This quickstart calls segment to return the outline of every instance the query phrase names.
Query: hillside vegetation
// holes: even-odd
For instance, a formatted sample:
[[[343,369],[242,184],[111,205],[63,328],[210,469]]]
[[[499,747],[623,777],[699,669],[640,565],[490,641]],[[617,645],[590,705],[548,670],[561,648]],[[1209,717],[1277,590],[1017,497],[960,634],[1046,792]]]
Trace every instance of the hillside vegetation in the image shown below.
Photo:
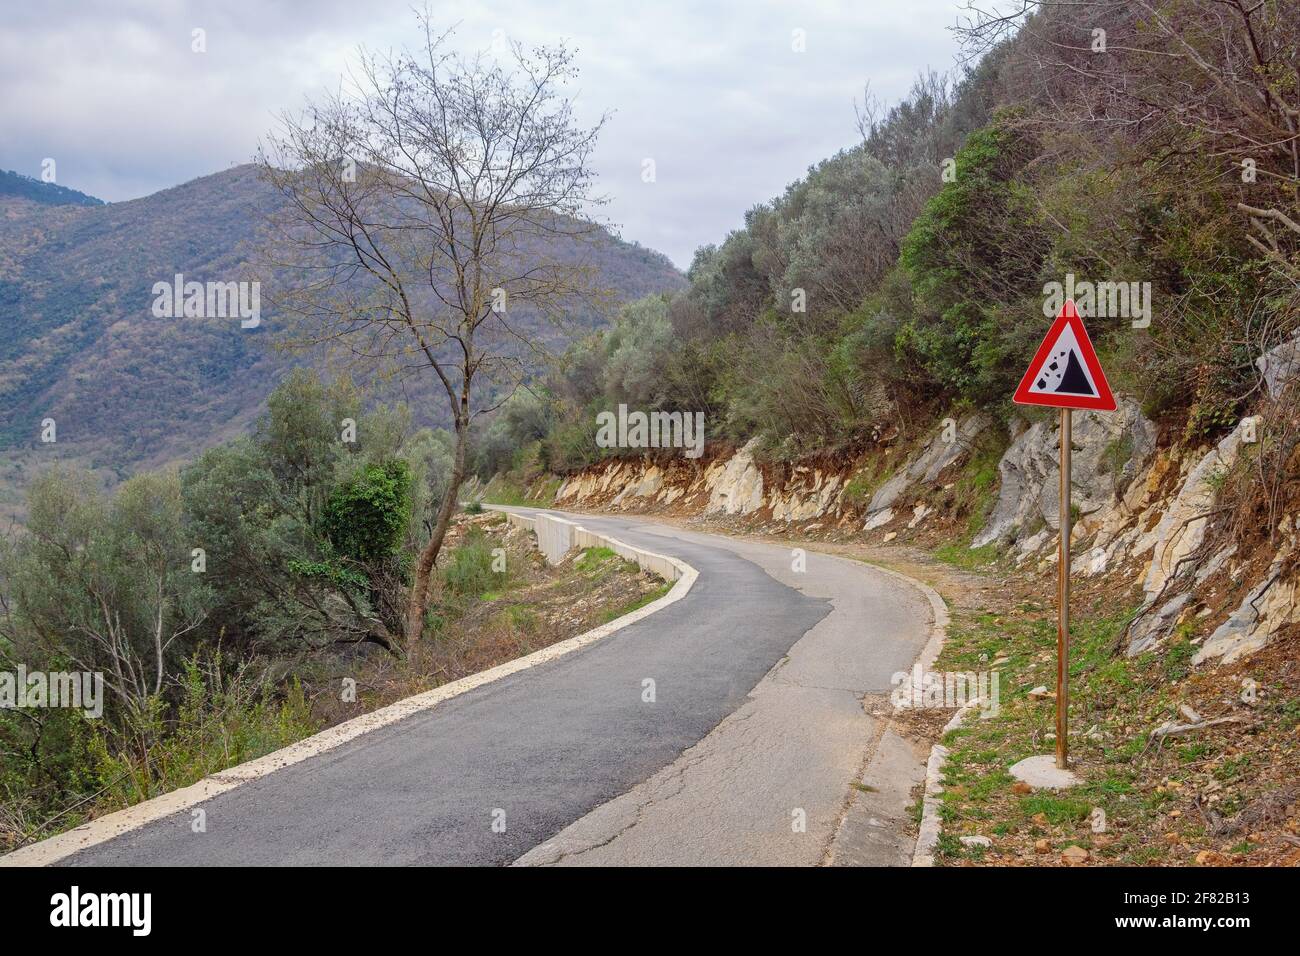
[[[951,408],[979,408],[1006,421],[1015,384],[1051,320],[1043,308],[1049,282],[1150,283],[1150,316],[1093,314],[1087,321],[1113,385],[1190,442],[1212,437],[1234,424],[1260,386],[1254,359],[1298,328],[1295,205],[1300,178],[1294,111],[1300,99],[1294,67],[1300,23],[1283,1],[1243,5],[1202,0],[1038,5],[1022,24],[996,21],[967,31],[968,50],[985,56],[954,83],[925,76],[905,101],[886,112],[868,102],[862,112],[863,141],[812,168],[781,196],[748,211],[745,227],[696,253],[686,290],[630,304],[613,327],[570,349],[564,368],[547,382],[542,401],[511,410],[496,427],[499,448],[486,467],[499,467],[512,449],[538,440],[541,467],[570,472],[608,453],[594,445],[594,415],[621,402],[642,410],[705,411],[709,438],[738,444],[756,438],[767,461],[860,447],[883,436],[914,433]]]
[[[545,564],[529,533],[507,528],[501,514],[462,515],[454,525],[433,583],[434,597],[424,641],[404,651],[400,643],[405,594],[414,552],[444,493],[452,455],[447,433],[413,426],[405,409],[368,405],[346,383],[323,384],[315,374],[297,369],[272,393],[251,434],[210,448],[184,469],[137,474],[106,496],[85,473],[51,468],[34,480],[27,501],[27,528],[0,537],[0,671],[7,674],[77,671],[104,675],[98,715],[68,708],[0,708],[0,853],[258,756],[366,711],[523,655],[627,613],[666,592],[664,583],[604,549],[592,549],[559,568]],[[357,442],[340,442],[335,422],[348,416],[357,422]]]
[[[78,191],[52,182],[46,182],[22,175],[14,171],[0,170],[0,197],[16,197],[47,205],[99,206],[105,204],[101,200]]]

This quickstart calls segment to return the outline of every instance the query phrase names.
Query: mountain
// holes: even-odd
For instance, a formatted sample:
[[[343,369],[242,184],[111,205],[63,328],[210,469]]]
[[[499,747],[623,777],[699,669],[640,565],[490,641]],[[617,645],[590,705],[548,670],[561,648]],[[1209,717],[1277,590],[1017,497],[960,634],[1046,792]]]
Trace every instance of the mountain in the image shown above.
[[[0,196],[0,505],[14,503],[27,473],[57,459],[97,470],[108,484],[139,470],[193,457],[206,446],[241,432],[257,416],[267,395],[290,365],[290,359],[268,347],[277,323],[264,307],[260,327],[242,330],[237,319],[159,319],[152,314],[153,286],[181,272],[187,280],[222,281],[255,274],[249,262],[267,211],[277,198],[247,164],[135,200],[98,206],[48,206],[25,197]],[[581,250],[620,301],[683,287],[685,278],[660,254],[602,232],[594,247]],[[421,422],[438,424],[442,399],[420,383],[402,391]],[[41,442],[42,420],[56,420],[55,443]],[[596,315],[575,316],[579,334],[603,320]]]
[[[104,206],[104,201],[67,187],[41,181],[12,171],[0,170],[0,197],[17,197],[48,205]]]

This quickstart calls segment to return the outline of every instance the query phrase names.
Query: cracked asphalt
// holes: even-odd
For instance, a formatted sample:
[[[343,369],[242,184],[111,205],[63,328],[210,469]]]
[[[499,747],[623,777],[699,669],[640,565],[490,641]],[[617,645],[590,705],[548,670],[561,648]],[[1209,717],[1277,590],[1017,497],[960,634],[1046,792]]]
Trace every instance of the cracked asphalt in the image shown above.
[[[194,833],[189,808],[66,858],[68,865],[492,865],[522,863],[814,864],[824,862],[882,728],[862,704],[889,690],[891,673],[908,668],[929,636],[929,602],[908,583],[856,562],[809,553],[806,572],[795,572],[790,549],[659,526],[641,518],[583,517],[581,523],[635,545],[679,557],[699,570],[698,581],[684,599],[585,648],[497,681],[205,801],[206,832]],[[642,702],[644,679],[655,680],[656,701]]]

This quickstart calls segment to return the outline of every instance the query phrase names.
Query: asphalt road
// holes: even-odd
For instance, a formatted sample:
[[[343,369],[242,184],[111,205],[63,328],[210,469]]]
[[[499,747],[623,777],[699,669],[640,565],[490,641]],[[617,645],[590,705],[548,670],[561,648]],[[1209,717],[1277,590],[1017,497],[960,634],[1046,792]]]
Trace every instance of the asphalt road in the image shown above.
[[[928,607],[918,592],[867,568],[828,558],[809,556],[809,574],[792,578],[788,549],[684,532],[638,519],[581,518],[583,524],[633,544],[681,558],[699,570],[699,579],[684,599],[585,648],[489,684],[204,802],[206,832],[193,833],[189,808],[66,858],[64,865],[227,865],[508,864],[576,826],[587,830],[578,850],[613,838],[592,838],[591,820],[659,780],[689,753],[744,762],[750,777],[782,773],[780,759],[768,765],[763,742],[747,734],[749,756],[729,754],[724,719],[743,710],[778,663],[803,660],[808,688],[832,692],[847,724],[826,728],[794,698],[772,715],[777,751],[806,750],[808,739],[823,739],[851,751],[825,768],[804,761],[825,806],[811,811],[824,843],[848,789],[870,743],[858,725],[863,694],[887,691],[890,672],[908,668],[928,633]],[[785,793],[773,792],[767,809],[733,827],[710,827],[716,852],[658,850],[649,858],[631,851],[597,862],[783,862],[790,857],[748,857],[748,848],[731,846],[752,831],[789,830],[790,803]],[[657,836],[650,825],[640,827],[638,844],[694,840],[689,827]],[[743,796],[712,803],[744,818]],[[645,678],[655,680],[655,703],[641,699]],[[706,812],[717,781],[693,802]],[[555,862],[554,844],[537,862]]]

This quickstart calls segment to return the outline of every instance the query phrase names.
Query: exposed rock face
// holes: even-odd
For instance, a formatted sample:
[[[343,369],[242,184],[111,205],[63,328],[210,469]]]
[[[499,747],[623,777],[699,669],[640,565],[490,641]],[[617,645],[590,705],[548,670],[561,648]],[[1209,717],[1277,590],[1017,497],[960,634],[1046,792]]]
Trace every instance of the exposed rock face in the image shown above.
[[[1135,656],[1151,648],[1166,636],[1177,623],[1183,610],[1191,599],[1191,594],[1187,592],[1175,597],[1161,605],[1159,609],[1139,614],[1131,624],[1128,632],[1129,644],[1127,651],[1128,656]]]
[[[556,492],[556,503],[574,506],[587,505],[624,509],[673,504],[694,508],[707,515],[762,515],[778,522],[803,523],[826,517],[837,519],[842,527],[859,509],[843,499],[851,474],[843,467],[821,467],[809,464],[793,464],[782,478],[772,478],[754,459],[755,440],[737,451],[705,463],[649,458],[609,460],[568,478]],[[978,412],[954,424],[949,441],[943,429],[919,454],[905,463],[873,497],[868,529],[887,522],[895,515],[890,505],[916,485],[931,482],[970,450],[972,442],[992,421]],[[935,511],[930,505],[918,502],[913,508],[910,527],[915,528]]]
[[[763,476],[754,463],[752,450],[755,443],[752,441],[723,464],[710,466],[705,479],[712,492],[705,513],[746,514],[757,510],[763,506]]]
[[[570,500],[577,501],[596,497],[608,491],[611,486],[621,488],[625,486],[625,478],[630,479],[637,474],[637,466],[640,462],[616,461],[609,466],[596,471],[587,471],[574,476],[565,481],[557,492],[556,501]]]
[[[1155,451],[1156,429],[1133,401],[1123,399],[1115,413],[1077,412],[1072,422],[1073,438],[1072,500],[1084,517],[1115,506],[1118,496],[1145,468]],[[1059,523],[1059,425],[1054,422],[1039,422],[1025,429],[1014,441],[999,464],[1001,482],[998,500],[983,531],[971,542],[973,547],[1009,540],[1018,533],[1037,527],[1056,529]]]
[[[1222,658],[1222,663],[1228,664],[1263,647],[1283,625],[1300,622],[1300,609],[1297,605],[1297,581],[1282,578],[1287,559],[1293,549],[1293,543],[1289,543],[1278,554],[1262,581],[1248,593],[1238,608],[1213,632],[1193,658],[1193,664],[1200,664],[1212,658]]]
[[[804,521],[823,516],[838,504],[843,490],[840,476],[833,474],[825,475],[819,470],[806,469],[796,470],[796,475],[781,489],[772,489],[769,499],[773,519],[790,522]]]
[[[1235,462],[1241,445],[1242,429],[1238,427],[1201,458],[1191,470],[1178,493],[1165,509],[1164,514],[1154,531],[1136,544],[1134,554],[1143,554],[1148,548],[1152,549],[1152,559],[1143,586],[1149,600],[1160,593],[1183,559],[1195,553],[1202,543],[1217,493],[1218,483]]]
[[[1156,448],[1156,429],[1132,400],[1122,399],[1115,413],[1075,413],[1072,501],[1080,513],[1074,525],[1074,574],[1085,576],[1124,574],[1123,585],[1141,584],[1146,600],[1129,628],[1127,652],[1135,656],[1160,644],[1182,621],[1205,619],[1220,585],[1210,580],[1225,569],[1235,582],[1249,563],[1232,563],[1237,549],[1230,543],[1210,555],[1205,545],[1223,477],[1238,459],[1245,436],[1240,426],[1210,449]],[[753,442],[733,454],[704,462],[644,459],[611,461],[566,480],[556,498],[562,503],[628,508],[673,504],[700,513],[799,523],[810,530],[832,524],[848,532],[861,510],[844,498],[854,473],[846,467],[797,464],[780,472],[757,465]],[[1021,427],[999,464],[1000,485],[997,503],[973,546],[1012,543],[1018,562],[1054,562],[1058,537],[1058,428],[1055,419]],[[1300,622],[1298,584],[1291,559],[1298,545],[1289,519],[1279,529],[1285,543],[1266,575],[1253,585],[1241,604],[1204,641],[1193,661],[1234,661],[1263,647],[1282,626]],[[938,500],[927,500],[942,472],[957,462],[991,421],[977,413],[957,422],[954,440],[945,441],[942,430],[877,489],[865,511],[862,527],[867,531],[893,524],[883,541],[896,539],[903,525],[920,528],[937,510]],[[1270,394],[1275,398],[1300,374],[1299,335],[1262,356],[1257,363]]]
[[[774,520],[789,522],[805,522],[838,510],[843,490],[843,478],[840,474],[806,466],[795,466],[785,483],[769,484],[755,461],[752,442],[735,453],[702,466],[682,461],[657,462],[651,459],[613,460],[567,479],[556,493],[556,503],[573,505],[594,504],[619,509],[679,503],[692,506],[706,514],[749,515],[768,507]]]
[[[1277,398],[1287,383],[1300,375],[1300,334],[1277,346],[1257,359],[1256,364],[1264,381],[1270,397]]]
[[[630,497],[650,497],[656,494],[663,486],[663,472],[657,465],[651,465],[636,480],[628,484],[624,488],[614,499],[612,503],[615,507],[620,506],[624,500]]]
[[[1201,551],[1216,505],[1220,480],[1238,460],[1245,435],[1241,425],[1191,464],[1172,499],[1151,504],[1160,509],[1158,523],[1146,534],[1130,530],[1118,537],[1133,557],[1152,552],[1142,580],[1146,601],[1129,628],[1128,654],[1137,655],[1168,636],[1180,619],[1195,606],[1192,601],[1203,584],[1213,577],[1236,552],[1235,544],[1223,548],[1207,559]],[[1296,580],[1288,574],[1288,559],[1296,544],[1289,517],[1279,529],[1287,543],[1278,551],[1266,575],[1248,593],[1234,612],[1207,638],[1192,660],[1197,665],[1217,658],[1228,664],[1263,647],[1281,627],[1300,621]],[[1255,360],[1270,397],[1277,399],[1300,373],[1300,334]],[[1156,467],[1146,484],[1160,481]],[[1181,587],[1184,592],[1166,596]]]
[[[893,516],[892,507],[903,493],[917,483],[934,481],[941,472],[969,450],[974,440],[992,422],[986,415],[976,412],[958,423],[950,441],[944,430],[934,437],[920,453],[891,476],[875,493],[868,507],[864,530],[871,530],[888,522]]]

